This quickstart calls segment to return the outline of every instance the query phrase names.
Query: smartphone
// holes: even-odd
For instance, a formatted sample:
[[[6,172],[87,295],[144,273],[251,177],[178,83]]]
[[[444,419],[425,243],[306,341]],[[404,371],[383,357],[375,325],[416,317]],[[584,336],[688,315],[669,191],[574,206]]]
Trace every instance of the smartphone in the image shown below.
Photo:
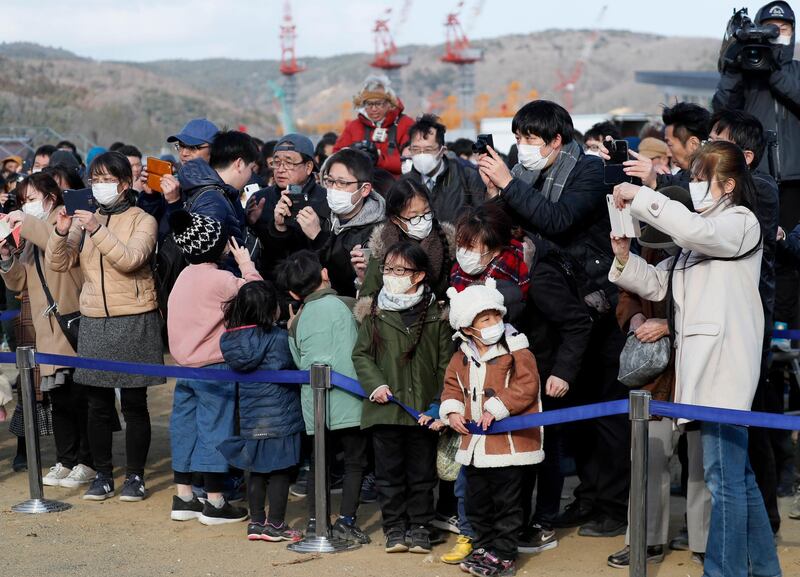
[[[170,162],[161,160],[155,157],[148,157],[147,164],[148,177],[147,182],[148,187],[157,192],[163,193],[160,183],[162,175],[173,175],[173,166]]]
[[[474,154],[488,154],[487,146],[494,149],[493,137],[492,134],[480,134],[476,136],[476,141],[473,145],[472,149]]]
[[[631,182],[634,180],[624,172],[624,167],[623,163],[629,160],[628,149],[628,143],[624,139],[604,142],[611,158],[604,163],[604,183],[607,185],[616,185],[625,182]]]
[[[641,229],[639,221],[632,217],[630,204],[623,209],[618,209],[614,203],[613,195],[606,195],[607,201],[607,206],[612,232],[616,237],[637,238],[641,237]]]
[[[63,192],[63,198],[66,211],[69,216],[74,215],[76,210],[83,210],[91,212],[96,212],[97,208],[97,204],[92,194],[91,188],[84,188],[82,189],[68,189]]]
[[[304,208],[309,205],[308,196],[303,192],[303,188],[299,185],[289,185],[286,194],[287,198],[292,202],[290,209],[291,214],[290,218],[296,219],[298,213]]]
[[[360,249],[363,255],[364,261],[368,264],[371,257],[371,249],[367,247],[364,247]]]
[[[19,224],[15,229],[12,230],[7,220],[0,220],[0,239],[6,240],[13,248],[17,248],[19,245],[19,234],[20,228]]]

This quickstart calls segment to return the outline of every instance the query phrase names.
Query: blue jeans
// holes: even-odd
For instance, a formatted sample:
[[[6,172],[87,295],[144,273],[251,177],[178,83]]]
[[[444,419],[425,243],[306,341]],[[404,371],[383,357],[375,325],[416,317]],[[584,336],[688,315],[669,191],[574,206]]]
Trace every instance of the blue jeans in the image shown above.
[[[219,444],[233,436],[234,432],[236,383],[182,379],[177,379],[174,391],[173,409],[170,420],[170,430],[173,470],[180,472],[226,473],[229,467],[228,462],[217,448]],[[228,368],[226,364],[220,363],[204,368]]]
[[[776,577],[782,575],[773,535],[762,496],[758,488],[748,455],[748,432],[746,427],[708,422],[703,422],[701,428],[705,480],[711,495],[712,503],[710,523],[704,568],[704,577]]]
[[[465,505],[467,484],[463,465],[458,474],[455,484],[454,493],[457,499],[457,512],[459,520],[459,530],[461,535],[474,539],[475,533],[469,521],[466,511],[466,503]]]

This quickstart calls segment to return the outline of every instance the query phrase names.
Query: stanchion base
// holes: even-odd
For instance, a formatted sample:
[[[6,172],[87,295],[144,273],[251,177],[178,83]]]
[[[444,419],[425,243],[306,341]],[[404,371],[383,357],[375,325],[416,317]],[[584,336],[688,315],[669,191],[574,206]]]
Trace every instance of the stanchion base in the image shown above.
[[[330,538],[323,536],[309,536],[298,542],[290,543],[286,548],[297,553],[335,553],[345,551],[354,550],[360,548],[361,544],[353,541],[349,541],[336,538]]]
[[[30,499],[11,507],[12,512],[31,514],[60,512],[72,508],[72,505],[62,502],[45,499]]]

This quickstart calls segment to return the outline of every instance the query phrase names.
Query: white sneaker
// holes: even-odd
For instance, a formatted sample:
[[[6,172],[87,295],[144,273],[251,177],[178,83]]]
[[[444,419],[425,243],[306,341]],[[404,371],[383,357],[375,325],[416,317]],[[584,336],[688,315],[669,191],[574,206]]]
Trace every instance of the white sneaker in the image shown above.
[[[69,475],[61,479],[60,486],[66,488],[75,488],[81,485],[90,483],[96,477],[96,471],[86,465],[78,464],[72,470]]]
[[[57,463],[56,465],[50,468],[48,474],[43,477],[42,481],[45,486],[60,486],[62,480],[71,474],[71,469],[64,467],[61,463]]]

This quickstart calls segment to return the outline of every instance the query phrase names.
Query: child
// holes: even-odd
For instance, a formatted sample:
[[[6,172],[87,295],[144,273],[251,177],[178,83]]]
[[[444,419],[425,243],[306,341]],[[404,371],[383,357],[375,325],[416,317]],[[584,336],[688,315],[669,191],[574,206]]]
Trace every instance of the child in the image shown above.
[[[247,529],[248,540],[279,541],[299,541],[303,534],[289,527],[284,520],[292,474],[300,459],[300,432],[304,429],[298,386],[267,383],[239,383],[239,407],[240,435],[227,440],[220,445],[219,449],[231,465],[250,472],[247,489],[251,521]],[[282,370],[294,368],[289,348],[287,331],[274,326],[279,313],[277,292],[271,283],[255,281],[244,285],[236,296],[225,304],[224,309],[226,331],[221,338],[220,345],[226,362],[232,369],[242,372],[261,370]],[[269,498],[269,516],[264,512],[267,494]]]
[[[418,426],[415,420],[399,406],[388,401],[394,398],[418,410],[425,410],[438,398],[447,364],[452,352],[451,333],[441,306],[437,303],[428,282],[428,256],[418,243],[404,241],[389,247],[382,266],[383,288],[372,298],[359,301],[355,314],[362,322],[353,355],[353,361],[361,385],[370,396],[363,406],[361,428],[371,429],[375,456],[376,487],[381,508],[386,552],[430,553],[431,548],[429,527],[434,517],[434,488],[437,482],[435,466],[437,437],[429,429]]]
[[[331,287],[327,269],[323,268],[316,253],[305,250],[296,253],[279,265],[276,271],[278,282],[293,299],[304,303],[289,324],[289,344],[293,359],[300,370],[307,370],[315,363],[329,364],[333,371],[355,379],[356,372],[353,366],[352,353],[357,337],[357,327],[352,311],[355,299],[339,296]],[[363,474],[367,461],[368,437],[360,428],[362,413],[362,399],[341,389],[333,388],[328,393],[327,427],[330,432],[325,443],[330,453],[328,462],[332,462],[336,447],[342,445],[344,457],[344,473],[339,517],[332,526],[333,536],[366,544],[370,542],[369,536],[360,529],[356,521]],[[307,434],[314,435],[314,418],[312,389],[304,385],[301,389],[301,399]],[[309,531],[315,522],[314,464],[312,460],[308,476],[308,490]]]
[[[451,305],[450,324],[457,332],[454,338],[461,339],[460,349],[453,356],[447,368],[440,410],[440,417],[447,420],[452,428],[464,436],[455,459],[462,464],[467,485],[466,512],[475,534],[475,550],[461,565],[462,569],[478,576],[514,576],[518,534],[523,525],[520,491],[524,466],[541,462],[543,458],[540,427],[493,435],[471,435],[465,426],[468,421],[475,421],[484,431],[495,421],[514,415],[539,413],[539,377],[535,359],[528,349],[527,338],[502,321],[506,311],[502,295],[496,288],[496,280],[488,278],[485,285],[472,285],[459,293],[453,288],[447,290]]]
[[[169,297],[168,306],[168,328],[170,351],[179,365],[193,367],[226,368],[220,345],[220,338],[224,332],[222,304],[235,296],[245,282],[261,279],[249,257],[249,253],[232,239],[229,247],[244,278],[239,278],[218,266],[228,246],[229,235],[221,223],[209,217],[180,210],[170,215],[170,224],[176,244],[180,247],[189,265],[179,275]],[[173,468],[177,494],[173,499],[171,520],[184,521],[198,518],[202,524],[211,525],[241,521],[247,519],[247,510],[229,504],[222,495],[228,463],[216,447],[234,433],[235,382],[214,382],[192,379],[176,379],[170,429]],[[208,499],[203,504],[192,494],[192,472],[202,473]]]

